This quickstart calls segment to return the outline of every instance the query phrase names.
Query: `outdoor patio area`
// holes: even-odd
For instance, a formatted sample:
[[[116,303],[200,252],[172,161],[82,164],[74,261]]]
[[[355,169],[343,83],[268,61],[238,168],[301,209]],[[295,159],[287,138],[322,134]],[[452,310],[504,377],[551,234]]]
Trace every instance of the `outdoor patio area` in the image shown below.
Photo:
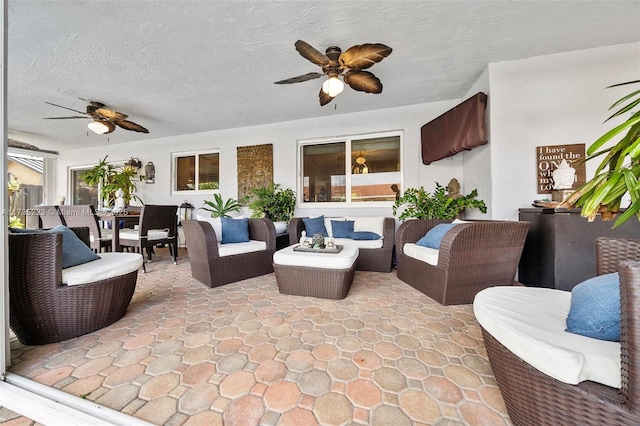
[[[154,262],[147,264],[147,274],[140,273],[133,300],[125,317],[109,327],[69,341],[37,347],[25,347],[16,340],[11,345],[11,364],[9,371],[159,425],[369,425],[510,425],[504,403],[491,371],[471,305],[442,306],[396,278],[396,273],[357,272],[348,296],[341,301],[279,294],[274,273],[210,289],[192,278],[187,254],[182,249],[176,266],[165,249],[158,249]],[[0,422],[27,425],[30,421],[0,408]]]

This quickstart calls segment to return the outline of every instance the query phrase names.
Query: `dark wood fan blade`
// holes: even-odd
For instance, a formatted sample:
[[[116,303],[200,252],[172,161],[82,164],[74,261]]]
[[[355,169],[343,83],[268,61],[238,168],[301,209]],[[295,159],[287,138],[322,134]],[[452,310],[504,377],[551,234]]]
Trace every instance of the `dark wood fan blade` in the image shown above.
[[[106,119],[114,121],[120,120],[124,120],[129,117],[127,115],[117,111],[105,108],[98,108],[94,110],[94,113],[101,116]]]
[[[297,40],[295,44],[296,49],[303,57],[317,65],[324,66],[328,64],[330,60],[327,56],[316,49],[307,43],[301,40]]]
[[[45,101],[45,103],[50,105],[65,109],[78,113],[82,114],[86,114],[85,112],[76,110],[71,108],[66,107],[52,103]]]
[[[90,117],[84,116],[70,116],[66,117],[47,117],[43,119],[79,119],[79,118],[83,119],[87,119]]]
[[[348,71],[344,76],[344,80],[352,89],[369,93],[382,93],[382,83],[377,77],[370,72],[366,71]]]
[[[126,120],[114,120],[113,122],[118,126],[122,128],[127,130],[145,133],[149,133],[149,131],[145,128],[133,122]]]
[[[319,96],[320,105],[323,106],[329,103],[333,100],[333,97],[332,97],[323,91],[321,87],[320,91]]]
[[[274,82],[274,84],[287,84],[303,82],[321,77],[324,74],[322,74],[315,72],[311,72],[306,74]]]
[[[386,45],[377,43],[372,45],[368,43],[351,47],[340,55],[339,62],[342,67],[346,67],[350,69],[360,70],[368,68],[391,54],[392,49]]]

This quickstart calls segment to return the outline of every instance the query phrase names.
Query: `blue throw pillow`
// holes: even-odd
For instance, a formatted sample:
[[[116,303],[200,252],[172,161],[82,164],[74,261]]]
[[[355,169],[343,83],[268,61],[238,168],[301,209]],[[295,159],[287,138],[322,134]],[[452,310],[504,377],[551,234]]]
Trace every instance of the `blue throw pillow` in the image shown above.
[[[312,237],[314,234],[319,233],[325,237],[329,236],[324,223],[324,216],[320,216],[315,218],[302,218],[304,224],[307,237]]]
[[[355,232],[351,232],[348,237],[354,240],[376,240],[381,238],[381,236],[376,233],[368,231],[359,231]]]
[[[248,218],[244,218],[236,219],[223,217],[221,219],[222,237],[221,244],[234,243],[249,242]]]
[[[11,231],[15,233],[60,233],[63,235],[62,250],[62,269],[86,263],[95,260],[100,259],[100,256],[93,252],[72,230],[65,226],[60,225],[49,230],[33,229],[24,229],[10,228]]]
[[[354,225],[354,221],[343,221],[331,220],[331,226],[334,239],[335,238],[349,238],[349,234],[353,233]]]
[[[439,249],[442,239],[447,232],[458,224],[452,223],[442,223],[444,224],[439,224],[430,229],[423,237],[416,242],[416,245],[437,249]]]
[[[612,273],[591,278],[575,286],[571,292],[571,304],[569,313],[566,320],[567,327],[565,331],[597,339],[611,341],[620,341],[620,298],[619,273]]]

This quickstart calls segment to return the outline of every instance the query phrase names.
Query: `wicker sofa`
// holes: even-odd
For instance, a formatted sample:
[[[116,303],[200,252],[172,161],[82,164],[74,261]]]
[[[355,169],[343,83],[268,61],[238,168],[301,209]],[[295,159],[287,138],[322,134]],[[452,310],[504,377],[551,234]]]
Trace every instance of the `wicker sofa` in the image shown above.
[[[62,270],[62,235],[57,233],[17,234],[9,233],[9,278],[10,326],[20,341],[27,345],[39,345],[57,342],[80,336],[108,326],[124,316],[136,286],[138,270],[142,264],[142,256],[135,253],[100,253],[101,259]],[[89,248],[89,227],[71,228]],[[90,281],[81,281],[88,276]]]
[[[378,248],[369,248],[365,245],[358,245],[357,241],[345,239],[340,239],[336,244],[352,244],[358,246],[359,250],[359,254],[355,269],[363,271],[391,272],[393,265],[393,252],[395,232],[395,219],[390,217],[382,218],[382,246]],[[299,243],[302,236],[302,232],[305,231],[305,225],[302,217],[293,217],[289,223],[289,244],[291,245]],[[346,218],[336,218],[326,217],[325,222],[335,219],[343,220]],[[358,220],[357,216],[353,218],[349,217],[348,219]],[[363,219],[368,219],[364,216]]]
[[[408,244],[413,245],[432,228],[441,223],[450,223],[450,220],[428,219],[430,220],[407,220],[400,225],[396,234],[396,257],[398,278],[412,286],[443,305],[472,303],[476,293],[484,288],[501,285],[513,285],[529,224],[525,222],[497,221],[469,221],[454,227],[445,234],[437,254],[437,263],[431,264],[408,255]]]
[[[553,339],[554,333],[563,335],[557,338],[568,348],[562,348],[561,359],[566,361],[573,352],[579,353],[594,344],[607,347],[613,345],[612,358],[605,361],[602,356],[605,352],[601,350],[597,352],[595,368],[598,373],[608,365],[607,369],[615,375],[620,387],[602,384],[588,379],[572,384],[556,379],[534,367],[514,353],[523,349],[522,358],[531,353],[523,346],[509,348],[504,335],[495,338],[485,327],[494,329],[493,333],[498,336],[505,326],[497,329],[492,325],[499,316],[512,315],[515,292],[521,293],[526,309],[518,309],[516,325],[530,327],[531,333],[518,333],[518,338],[528,342],[537,340],[542,323],[534,317],[549,308],[553,298],[549,292],[564,293],[554,295],[567,299],[571,296],[559,290],[540,288],[516,288],[508,289],[512,295],[509,299],[503,294],[499,300],[495,296],[501,289],[489,289],[479,294],[474,309],[482,328],[484,341],[491,366],[506,404],[513,425],[640,425],[640,367],[640,321],[640,240],[599,238],[596,243],[597,275],[618,271],[620,275],[620,342],[606,342],[564,332],[564,319],[569,309],[558,311],[558,319],[550,322],[547,331]],[[577,356],[579,366],[586,365],[585,356]],[[544,366],[555,363],[551,360],[542,360]],[[535,292],[545,294],[540,297],[534,297]],[[549,348],[548,343],[543,339],[544,348]],[[508,309],[503,309],[506,301]],[[536,336],[529,336],[535,331]]]
[[[185,235],[186,242],[193,278],[212,288],[230,283],[274,272],[272,263],[276,245],[275,227],[270,219],[248,219],[249,237],[253,243],[263,243],[259,250],[255,251],[252,249],[244,250],[237,244],[219,244],[217,236],[211,223],[206,221],[200,221],[186,220],[181,222]],[[224,253],[230,248],[235,253]]]

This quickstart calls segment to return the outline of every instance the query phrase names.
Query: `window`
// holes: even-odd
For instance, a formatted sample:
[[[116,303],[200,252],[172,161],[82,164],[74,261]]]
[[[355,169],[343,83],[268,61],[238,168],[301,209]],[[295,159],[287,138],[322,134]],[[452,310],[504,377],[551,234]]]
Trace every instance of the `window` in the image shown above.
[[[174,193],[187,192],[191,193],[204,192],[210,193],[214,190],[219,189],[219,151],[198,152],[176,153],[172,154],[173,160],[173,185],[172,189]]]
[[[394,202],[401,189],[400,149],[401,145],[401,132],[391,132],[389,133],[341,138],[337,140],[317,140],[300,142],[302,199],[302,203],[336,202],[341,203]]]
[[[71,192],[71,204],[76,205],[89,205],[98,206],[99,199],[98,184],[90,185],[81,180],[80,177],[84,171],[91,170],[91,166],[86,168],[75,168],[70,170]]]

